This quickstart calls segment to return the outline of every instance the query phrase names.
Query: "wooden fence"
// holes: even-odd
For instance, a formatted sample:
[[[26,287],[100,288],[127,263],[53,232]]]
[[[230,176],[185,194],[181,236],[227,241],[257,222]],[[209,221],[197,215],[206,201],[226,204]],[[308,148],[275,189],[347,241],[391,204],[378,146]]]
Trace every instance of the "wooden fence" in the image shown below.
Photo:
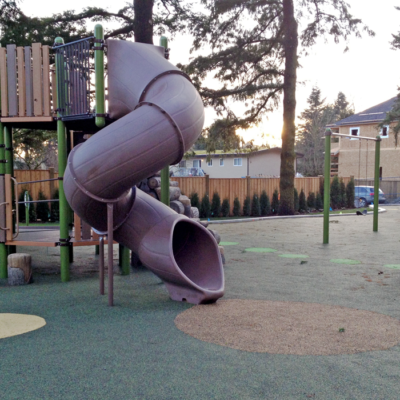
[[[18,184],[18,199],[20,194],[23,191],[28,190],[31,197],[36,201],[41,190],[47,199],[52,199],[55,189],[58,189],[58,180],[54,181],[49,181],[37,183],[25,184]],[[14,175],[18,183],[34,181],[43,180],[53,179],[58,178],[58,173],[55,173],[53,168],[47,170],[15,170]]]
[[[172,177],[171,180],[177,181],[180,188],[185,195],[190,196],[191,193],[196,192],[201,200],[206,193],[211,197],[215,191],[220,195],[221,200],[228,198],[232,207],[235,198],[237,196],[242,206],[247,195],[252,198],[254,194],[260,195],[264,189],[271,200],[274,191],[279,189],[280,178],[212,178],[206,177]],[[302,189],[307,197],[310,192],[318,193],[320,186],[320,181],[323,177],[311,177],[309,178],[295,178],[295,187],[299,193]],[[346,185],[350,181],[350,177],[344,177],[343,180]]]
[[[254,193],[260,195],[264,189],[271,200],[273,193],[277,189],[279,192],[279,178],[212,178],[206,177],[172,177],[171,180],[176,181],[184,194],[190,196],[191,193],[196,192],[201,200],[206,193],[211,197],[215,191],[220,195],[221,200],[228,198],[232,207],[235,197],[237,197],[242,205],[247,195],[253,197]],[[40,190],[49,200],[53,196],[54,190],[58,188],[58,180],[31,184],[22,184],[18,185],[18,196],[23,191],[28,190],[33,199],[37,201]],[[52,179],[57,178],[59,174],[54,172],[54,168],[47,170],[15,170],[15,177],[19,183],[23,182]],[[310,178],[295,178],[295,188],[300,192],[302,188],[306,196],[311,192],[317,193],[319,190],[321,177],[312,177]],[[343,178],[345,185],[350,181],[350,177]]]

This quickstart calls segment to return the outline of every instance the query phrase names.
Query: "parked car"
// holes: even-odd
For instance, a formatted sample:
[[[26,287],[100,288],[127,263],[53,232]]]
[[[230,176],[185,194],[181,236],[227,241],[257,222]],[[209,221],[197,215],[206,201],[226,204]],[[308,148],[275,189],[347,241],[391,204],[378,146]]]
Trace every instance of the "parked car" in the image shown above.
[[[374,187],[372,186],[355,186],[355,206],[364,207],[374,202]],[[379,189],[379,203],[385,203],[386,201],[385,195],[381,189]]]

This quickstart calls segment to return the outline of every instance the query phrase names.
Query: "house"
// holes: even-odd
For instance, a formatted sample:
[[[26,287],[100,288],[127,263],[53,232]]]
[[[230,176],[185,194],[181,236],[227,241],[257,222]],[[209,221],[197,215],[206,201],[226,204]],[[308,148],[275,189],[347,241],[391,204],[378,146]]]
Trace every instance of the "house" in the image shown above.
[[[342,134],[351,135],[351,139],[342,137],[336,138],[333,135],[331,150],[331,175],[337,174],[341,177],[349,176],[353,176],[357,179],[372,179],[374,176],[375,154],[375,142],[356,138],[360,136],[375,138],[379,135],[381,137],[380,158],[380,177],[400,177],[400,148],[395,146],[394,135],[390,126],[378,127],[385,117],[387,112],[391,110],[396,99],[396,96],[384,102],[327,126],[334,132]]]
[[[218,153],[209,155],[205,153],[196,155],[180,162],[180,166],[188,169],[195,168],[201,169],[212,178],[242,178],[248,176],[255,178],[279,177],[280,173],[281,155],[281,148],[275,147],[273,148],[250,152]],[[301,154],[296,153],[296,159],[302,157]]]

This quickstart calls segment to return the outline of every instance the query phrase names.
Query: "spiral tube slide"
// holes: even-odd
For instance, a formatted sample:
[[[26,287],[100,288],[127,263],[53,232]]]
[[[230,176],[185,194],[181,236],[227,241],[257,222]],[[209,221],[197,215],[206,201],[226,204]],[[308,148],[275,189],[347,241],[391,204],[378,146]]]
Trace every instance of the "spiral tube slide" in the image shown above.
[[[198,223],[176,213],[168,207],[134,187],[136,183],[160,170],[166,165],[178,162],[199,136],[204,122],[204,109],[200,96],[186,76],[164,58],[164,48],[155,46],[108,39],[108,63],[109,107],[110,117],[118,120],[102,130],[71,152],[64,177],[64,188],[67,199],[76,214],[96,229],[103,231],[107,230],[107,207],[105,202],[113,200],[114,226],[114,239],[137,253],[144,264],[164,281],[172,299],[197,304],[214,302],[224,294],[224,276],[221,258],[217,243],[211,233]]]

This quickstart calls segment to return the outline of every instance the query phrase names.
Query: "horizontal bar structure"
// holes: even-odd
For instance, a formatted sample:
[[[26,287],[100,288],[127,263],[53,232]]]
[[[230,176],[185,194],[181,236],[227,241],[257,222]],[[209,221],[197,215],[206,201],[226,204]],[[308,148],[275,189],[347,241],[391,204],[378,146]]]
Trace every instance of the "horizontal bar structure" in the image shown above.
[[[49,46],[38,43],[33,43],[32,46],[18,47],[13,44],[8,45],[0,50],[0,72],[1,76],[0,81],[1,103],[1,122],[7,123],[28,122],[49,122],[53,121],[56,106],[54,88],[52,84],[52,76],[55,72],[50,67],[50,61]]]
[[[350,135],[335,133],[331,132],[330,135],[333,136],[345,137],[353,139],[361,139],[375,141],[381,140],[380,139],[362,136],[358,136]],[[325,139],[325,136],[324,136],[321,138]]]

